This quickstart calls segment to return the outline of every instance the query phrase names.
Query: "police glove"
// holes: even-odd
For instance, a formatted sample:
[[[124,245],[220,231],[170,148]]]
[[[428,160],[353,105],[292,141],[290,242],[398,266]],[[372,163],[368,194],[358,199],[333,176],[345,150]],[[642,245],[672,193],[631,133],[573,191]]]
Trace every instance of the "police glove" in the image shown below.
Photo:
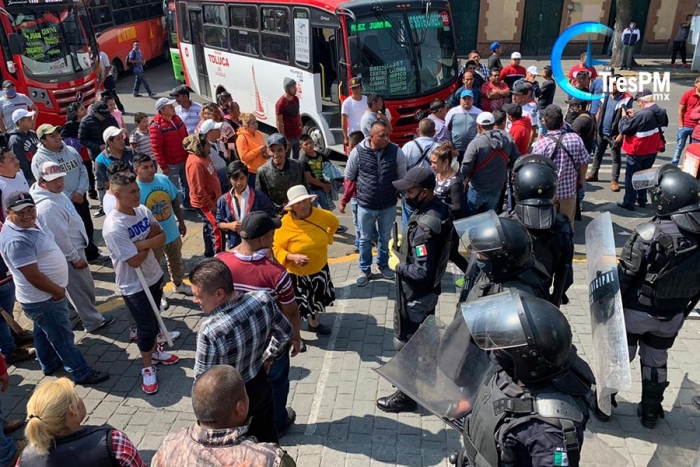
[[[401,244],[402,238],[402,234],[398,234],[398,242],[396,242],[396,248],[395,245],[395,240],[393,237],[389,240],[388,245],[389,250],[391,251],[395,249],[399,249]]]
[[[389,252],[389,257],[388,266],[392,271],[396,271],[396,269],[401,262],[399,258],[394,252],[394,251],[390,249]]]

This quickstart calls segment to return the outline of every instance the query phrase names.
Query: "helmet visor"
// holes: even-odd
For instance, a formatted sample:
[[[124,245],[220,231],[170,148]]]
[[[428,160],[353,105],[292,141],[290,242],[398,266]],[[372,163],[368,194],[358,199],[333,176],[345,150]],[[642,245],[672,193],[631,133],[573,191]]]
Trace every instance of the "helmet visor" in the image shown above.
[[[659,184],[664,173],[675,170],[681,170],[671,164],[667,164],[662,166],[639,171],[634,174],[632,178],[632,185],[635,190],[639,190],[651,188]]]
[[[460,240],[460,252],[469,254],[473,251],[480,252],[485,252],[497,250],[503,247],[503,236],[499,218],[493,210],[488,212],[455,221],[453,225]]]
[[[460,305],[462,315],[476,344],[483,350],[489,350],[504,349],[523,346],[527,344],[525,332],[522,325],[520,316],[523,312],[523,306],[519,294],[509,291],[486,297],[470,302],[465,302]]]

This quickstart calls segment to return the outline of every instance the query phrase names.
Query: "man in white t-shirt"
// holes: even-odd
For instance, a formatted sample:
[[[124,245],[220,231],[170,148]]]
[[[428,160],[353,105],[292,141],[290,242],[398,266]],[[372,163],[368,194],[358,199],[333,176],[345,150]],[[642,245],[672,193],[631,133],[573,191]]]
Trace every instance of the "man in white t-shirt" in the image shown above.
[[[179,359],[176,355],[165,352],[157,343],[159,325],[147,295],[137,275],[136,268],[140,268],[155,303],[159,303],[162,296],[163,273],[152,250],[165,244],[166,237],[160,225],[148,208],[140,204],[140,191],[134,174],[115,174],[110,179],[110,187],[117,201],[115,209],[106,217],[103,228],[103,236],[110,253],[115,272],[115,281],[137,327],[137,345],[140,351],[144,366],[141,372],[143,381],[142,388],[145,393],[152,394],[158,391],[158,386],[154,364],[161,363],[168,365],[177,363]]]
[[[0,150],[0,195],[1,199],[13,192],[29,192],[29,186],[24,175],[20,169],[20,164],[15,154],[6,147]]]
[[[67,262],[52,233],[37,220],[36,206],[33,197],[27,192],[14,192],[5,196],[6,215],[7,219],[0,233],[0,251],[4,260],[14,279],[17,300],[20,304],[26,316],[33,321],[35,350],[43,373],[49,377],[62,366],[72,377],[76,384],[96,384],[109,379],[108,373],[91,369],[75,345],[66,297],[66,288],[69,279]]]
[[[361,131],[361,120],[368,108],[366,96],[362,96],[362,83],[360,77],[355,77],[350,80],[350,85],[351,95],[343,103],[341,109],[341,124],[344,140],[344,144],[347,146],[349,142],[348,135],[356,131]]]

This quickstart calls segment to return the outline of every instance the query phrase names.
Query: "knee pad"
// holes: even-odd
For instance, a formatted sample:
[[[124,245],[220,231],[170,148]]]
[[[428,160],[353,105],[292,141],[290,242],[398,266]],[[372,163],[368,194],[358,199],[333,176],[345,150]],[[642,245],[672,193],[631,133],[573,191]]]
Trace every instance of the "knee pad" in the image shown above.
[[[667,383],[667,366],[665,363],[663,366],[655,367],[647,366],[643,364],[641,366],[642,380],[647,381],[654,384],[663,384]]]

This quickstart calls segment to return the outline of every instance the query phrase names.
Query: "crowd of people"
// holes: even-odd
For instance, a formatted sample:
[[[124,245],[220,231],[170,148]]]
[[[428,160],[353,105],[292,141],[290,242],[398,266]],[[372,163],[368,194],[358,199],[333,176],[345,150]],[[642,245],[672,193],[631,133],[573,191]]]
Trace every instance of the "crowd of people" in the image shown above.
[[[115,321],[115,315],[101,316],[95,305],[95,285],[88,265],[111,262],[129,322],[129,338],[140,350],[143,393],[154,394],[159,390],[156,365],[178,365],[180,357],[165,350],[164,344],[178,338],[180,332],[168,330],[160,315],[170,305],[163,291],[166,280],[163,258],[175,293],[190,296],[207,317],[197,334],[192,404],[198,424],[168,436],[152,461],[155,466],[200,465],[215,449],[220,459],[256,458],[263,465],[295,465],[277,444],[297,418],[288,405],[290,358],[307,349],[300,332],[304,319],[308,331],[324,336],[333,332],[321,315],[336,299],[327,249],[344,230],[333,211],[351,206],[360,271],[355,286],[364,288],[372,279],[396,280],[405,314],[396,324],[397,345],[402,346],[435,309],[440,293],[440,279],[449,260],[462,271],[466,291],[485,291],[470,264],[495,281],[526,272],[541,281],[540,299],[558,295],[559,303],[566,303],[566,289],[572,284],[573,233],[588,181],[596,181],[607,149],[612,153],[611,191],[620,191],[621,155],[626,155],[624,210],[647,206],[646,189],[634,190],[633,174],[653,166],[658,152],[663,151],[668,117],[647,89],[632,96],[616,89],[618,75],[609,67],[613,85],[604,98],[593,103],[569,96],[566,110],[553,103],[556,88],[550,67],[523,66],[520,52],[511,52],[509,65],[501,65],[502,45],[493,42],[487,67],[473,50],[460,73],[461,86],[449,101],[438,99],[430,104],[430,115],[418,122],[415,138],[401,147],[391,141],[392,117],[378,93],[364,94],[361,77],[350,80],[351,95],[340,106],[348,158],[344,172],[316,149],[312,137],[303,131],[295,80],[287,79],[276,107],[278,132],[264,137],[253,114],[244,113],[225,91],[213,103],[199,104],[191,100],[192,89],[183,85],[155,103],[153,118],[136,112],[131,133],[125,127],[123,107],[111,86],[88,108],[77,102],[70,105],[64,127],[42,124],[34,131],[35,109],[16,109],[4,123],[12,138],[0,155],[0,188],[3,202],[0,238],[0,305],[9,312],[17,301],[34,326],[32,335],[14,333],[5,320],[0,320],[0,364],[14,364],[36,357],[45,376],[63,368],[69,376],[40,384],[29,401],[26,434],[30,446],[22,452],[0,433],[0,465],[28,465],[72,462],[80,451],[82,466],[110,462],[133,467],[145,465],[127,435],[110,427],[81,426],[86,410],[73,385],[98,385],[110,376],[91,368],[74,342],[73,325],[78,318],[87,333],[100,333]],[[500,228],[531,246],[490,264],[462,256],[453,222],[492,213],[503,214]],[[201,220],[204,258],[189,273],[187,285],[182,252],[186,210],[195,211]],[[700,82],[681,99],[677,152],[672,161],[677,165],[683,146],[700,119]],[[568,76],[577,89],[588,92],[602,89],[595,68],[587,66],[585,54]],[[376,402],[386,412],[410,411],[416,403],[399,390]],[[110,258],[103,256],[95,243],[93,217],[104,217],[102,235]],[[401,210],[402,240],[393,234],[398,202]],[[142,83],[150,94],[142,69],[136,71],[134,96]],[[136,42],[129,58],[137,69],[140,55]]]

